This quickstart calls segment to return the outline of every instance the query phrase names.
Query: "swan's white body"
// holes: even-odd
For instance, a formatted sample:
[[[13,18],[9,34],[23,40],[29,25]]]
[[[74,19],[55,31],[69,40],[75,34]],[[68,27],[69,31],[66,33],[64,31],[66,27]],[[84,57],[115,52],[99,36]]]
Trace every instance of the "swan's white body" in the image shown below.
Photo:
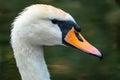
[[[51,6],[47,5],[37,4],[38,5],[33,5],[29,7],[28,7],[21,13],[20,14],[15,20],[13,24],[13,27],[11,35],[11,41],[12,47],[14,51],[14,55],[16,60],[17,66],[21,75],[22,79],[23,80],[50,80],[50,76],[48,71],[47,66],[45,62],[44,57],[42,46],[45,45],[63,45],[62,40],[62,33],[60,29],[57,24],[52,24],[51,19],[65,20],[70,20],[74,22],[75,24],[75,20],[67,13],[61,10]]]

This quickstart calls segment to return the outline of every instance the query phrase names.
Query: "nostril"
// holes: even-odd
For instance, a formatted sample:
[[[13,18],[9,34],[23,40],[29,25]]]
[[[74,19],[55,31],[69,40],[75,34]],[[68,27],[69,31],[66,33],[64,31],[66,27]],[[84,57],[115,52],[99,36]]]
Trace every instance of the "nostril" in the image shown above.
[[[78,32],[74,31],[75,34],[78,40],[81,40],[79,41],[83,42],[83,40],[80,36]]]

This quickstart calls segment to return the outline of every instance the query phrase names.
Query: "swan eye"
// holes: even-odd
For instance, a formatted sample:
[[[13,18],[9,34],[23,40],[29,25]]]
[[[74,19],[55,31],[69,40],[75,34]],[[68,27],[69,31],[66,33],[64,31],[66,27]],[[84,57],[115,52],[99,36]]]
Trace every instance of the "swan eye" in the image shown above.
[[[51,20],[53,24],[57,24],[58,22],[58,20],[54,19]]]

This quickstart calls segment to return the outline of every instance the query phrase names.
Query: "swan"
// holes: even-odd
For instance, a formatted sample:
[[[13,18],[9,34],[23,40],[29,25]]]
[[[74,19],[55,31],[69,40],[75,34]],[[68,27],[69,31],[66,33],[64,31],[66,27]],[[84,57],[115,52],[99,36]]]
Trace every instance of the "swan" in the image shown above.
[[[12,22],[11,39],[11,44],[13,49],[14,55],[18,69],[20,73],[22,80],[50,80],[50,76],[44,57],[43,50],[42,46],[50,46],[57,45],[70,46],[77,49],[87,53],[90,54],[97,56],[102,59],[102,55],[99,50],[94,47],[84,39],[82,35],[79,33],[81,32],[80,28],[76,22],[70,14],[58,8],[54,7],[50,5],[42,4],[34,4],[24,9],[15,19],[13,23]]]

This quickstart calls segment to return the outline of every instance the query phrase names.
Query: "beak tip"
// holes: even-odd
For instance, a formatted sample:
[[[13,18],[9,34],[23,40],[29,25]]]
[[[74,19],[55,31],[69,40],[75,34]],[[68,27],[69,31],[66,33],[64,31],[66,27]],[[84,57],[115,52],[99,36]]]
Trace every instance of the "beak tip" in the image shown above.
[[[95,48],[95,51],[91,52],[91,54],[92,54],[100,59],[100,60],[103,59],[103,54]]]
[[[102,54],[99,56],[100,60],[104,59],[103,58],[103,54]]]
[[[103,54],[101,53],[97,50],[97,54],[92,54],[96,56],[101,60],[103,59]]]
[[[97,54],[93,54],[91,55],[95,56],[101,60],[103,59],[103,54],[99,53],[101,54],[97,55],[99,54],[95,55]],[[89,53],[90,55],[92,54],[90,53]]]
[[[99,60],[103,59],[103,54],[96,48],[93,49],[95,50],[94,53],[95,55],[101,59]]]

